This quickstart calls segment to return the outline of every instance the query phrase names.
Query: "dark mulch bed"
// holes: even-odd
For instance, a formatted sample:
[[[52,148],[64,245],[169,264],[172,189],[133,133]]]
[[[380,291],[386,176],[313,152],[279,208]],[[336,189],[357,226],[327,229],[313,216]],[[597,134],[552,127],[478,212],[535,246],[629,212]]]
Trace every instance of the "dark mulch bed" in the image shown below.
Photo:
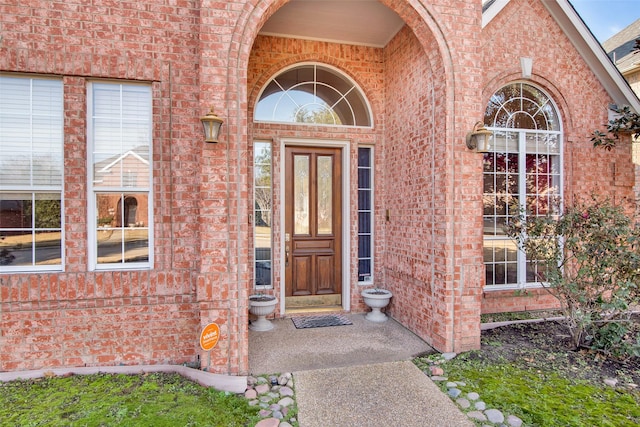
[[[591,349],[572,349],[570,336],[567,328],[558,321],[548,321],[540,323],[514,324],[500,327],[482,332],[482,349],[474,357],[496,361],[505,360],[521,365],[525,364],[530,367],[546,370],[554,370],[571,378],[601,381],[607,378],[617,378],[620,384],[636,384],[640,386],[640,357],[616,358]],[[640,326],[640,316],[636,316],[634,320],[636,326]]]

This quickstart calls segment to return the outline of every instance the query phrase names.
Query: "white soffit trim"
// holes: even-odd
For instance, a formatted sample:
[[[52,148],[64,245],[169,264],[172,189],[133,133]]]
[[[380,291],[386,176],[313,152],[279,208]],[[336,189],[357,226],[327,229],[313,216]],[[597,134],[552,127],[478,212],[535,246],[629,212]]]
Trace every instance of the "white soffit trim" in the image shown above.
[[[494,0],[487,8],[482,14],[482,28],[489,24],[488,23],[492,21],[494,17],[498,15],[502,10],[511,0]],[[490,2],[493,0],[484,0],[483,5]]]
[[[567,0],[540,0],[547,9],[601,83],[616,104],[620,106],[625,105],[631,106],[636,112],[640,112],[640,101],[621,74],[610,60],[601,46],[574,9]]]

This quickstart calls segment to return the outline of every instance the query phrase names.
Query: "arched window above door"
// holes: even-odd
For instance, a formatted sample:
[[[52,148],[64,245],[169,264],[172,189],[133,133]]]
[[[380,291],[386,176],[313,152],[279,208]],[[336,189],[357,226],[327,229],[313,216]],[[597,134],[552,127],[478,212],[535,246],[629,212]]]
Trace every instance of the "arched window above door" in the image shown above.
[[[254,117],[255,121],[294,123],[320,124],[344,126],[357,126],[368,127],[372,126],[372,122],[370,110],[367,100],[357,84],[340,72],[325,65],[313,64],[301,64],[285,70],[281,72],[270,80],[263,89],[256,105]]]

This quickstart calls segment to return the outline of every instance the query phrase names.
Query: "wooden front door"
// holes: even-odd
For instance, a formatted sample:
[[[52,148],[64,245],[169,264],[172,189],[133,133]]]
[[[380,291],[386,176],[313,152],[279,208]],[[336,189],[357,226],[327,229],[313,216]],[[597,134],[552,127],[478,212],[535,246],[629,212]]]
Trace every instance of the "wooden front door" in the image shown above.
[[[285,275],[286,308],[341,305],[342,286],[342,152],[339,148],[294,147],[287,146],[285,156]]]

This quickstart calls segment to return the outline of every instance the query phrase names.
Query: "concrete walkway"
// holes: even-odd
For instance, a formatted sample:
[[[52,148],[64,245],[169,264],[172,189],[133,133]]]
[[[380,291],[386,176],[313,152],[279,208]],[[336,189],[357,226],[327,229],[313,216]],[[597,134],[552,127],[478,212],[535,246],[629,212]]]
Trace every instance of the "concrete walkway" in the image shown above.
[[[403,361],[330,369],[313,370],[294,373],[300,427],[318,427],[335,426],[346,427],[391,426],[414,427],[474,427],[473,423],[461,412],[450,398],[440,391],[434,383],[410,361]]]
[[[435,352],[429,345],[392,319],[382,323],[373,323],[365,320],[363,314],[349,314],[353,325],[308,329],[296,329],[290,318],[273,321],[275,326],[272,331],[262,332],[249,331],[249,363],[252,374],[293,372],[300,427],[366,427],[371,426],[436,427],[470,427],[474,425],[438,387],[410,361],[416,355]]]

